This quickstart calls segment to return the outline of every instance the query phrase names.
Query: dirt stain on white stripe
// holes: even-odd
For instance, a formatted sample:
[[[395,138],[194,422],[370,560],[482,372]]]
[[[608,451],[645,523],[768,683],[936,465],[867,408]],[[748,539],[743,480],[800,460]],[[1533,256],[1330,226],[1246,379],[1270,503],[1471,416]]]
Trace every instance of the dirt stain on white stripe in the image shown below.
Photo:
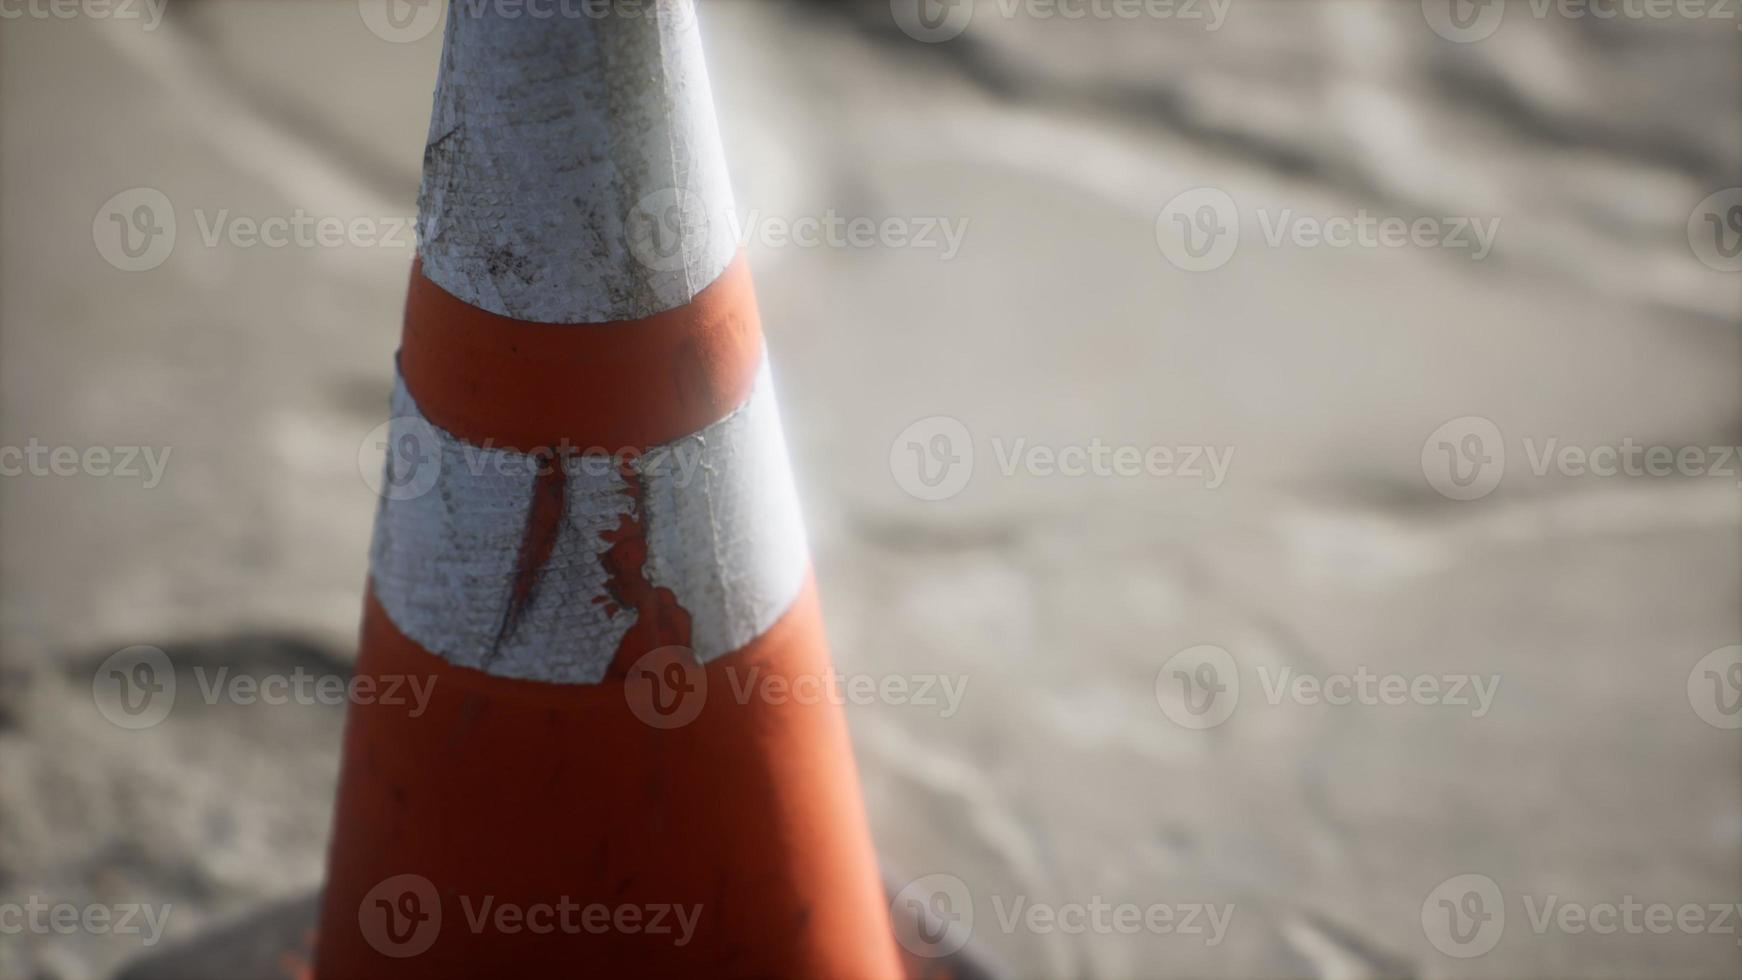
[[[620,462],[619,473],[625,484],[624,494],[630,498],[629,512],[620,516],[618,526],[600,535],[609,545],[601,559],[609,575],[605,584],[608,597],[600,597],[594,601],[608,602],[607,611],[613,617],[625,608],[633,610],[637,619],[619,641],[618,649],[605,675],[606,679],[626,680],[630,666],[643,653],[664,646],[691,646],[692,619],[671,588],[654,585],[646,576],[645,568],[648,555],[648,516],[644,505],[645,487],[642,476],[628,459]]]
[[[504,643],[512,637],[520,622],[523,611],[529,606],[555,546],[566,510],[568,452],[541,453],[538,472],[532,488],[532,496],[509,599],[494,645],[481,662],[486,667],[495,659]]]

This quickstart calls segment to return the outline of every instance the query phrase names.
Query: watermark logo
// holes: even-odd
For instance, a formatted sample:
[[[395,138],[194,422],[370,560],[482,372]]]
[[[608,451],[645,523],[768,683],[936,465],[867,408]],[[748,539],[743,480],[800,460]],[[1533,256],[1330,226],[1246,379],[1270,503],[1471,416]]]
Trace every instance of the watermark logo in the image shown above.
[[[1484,718],[1491,710],[1502,682],[1499,674],[1480,675],[1460,673],[1407,675],[1374,671],[1363,664],[1348,672],[1310,673],[1260,664],[1254,669],[1265,703],[1274,708],[1285,703],[1305,707],[1329,706],[1398,707],[1411,705],[1470,709],[1472,718]],[[1242,693],[1240,665],[1225,648],[1204,644],[1184,649],[1166,660],[1155,677],[1156,702],[1171,721],[1185,728],[1199,730],[1220,726],[1233,715]]]
[[[161,265],[173,251],[176,238],[176,217],[170,200],[162,191],[149,187],[136,187],[117,193],[104,202],[93,218],[92,231],[93,242],[102,258],[116,269],[128,272],[148,271]]]
[[[950,416],[931,416],[914,422],[897,435],[890,448],[889,459],[890,470],[898,486],[910,495],[923,501],[940,501],[956,496],[968,485],[974,471],[974,446],[968,430],[962,422]]]
[[[1500,27],[1504,18],[1506,0],[1421,0],[1422,13],[1431,30],[1443,39],[1456,43],[1475,43],[1491,37]]]
[[[645,479],[669,479],[676,488],[687,488],[706,475],[703,447],[688,439],[653,447],[631,446],[614,449],[600,445],[586,446],[565,442],[523,450],[498,448],[490,438],[478,444],[451,440],[420,416],[404,414],[379,425],[366,434],[358,449],[358,470],[369,490],[393,502],[423,497],[437,486],[444,474],[493,477],[511,481],[540,479],[561,472],[569,481],[616,481],[631,468]],[[0,448],[0,466],[5,452]]]
[[[643,196],[625,217],[624,234],[630,253],[645,267],[656,272],[675,272],[693,267],[711,252],[715,235],[731,235],[735,224],[729,211],[719,210],[699,192],[688,188],[665,188]]]
[[[1500,430],[1491,420],[1478,416],[1465,416],[1447,421],[1428,436],[1421,449],[1421,469],[1430,486],[1448,499],[1467,501],[1487,496],[1498,486],[1505,470],[1505,450]]]
[[[422,497],[435,487],[440,478],[443,464],[441,439],[432,425],[419,416],[401,416],[380,424],[369,432],[359,447],[358,458],[359,473],[371,491],[390,501],[403,501]]]
[[[990,895],[996,926],[1003,934],[1132,935],[1143,933],[1200,938],[1206,947],[1220,946],[1236,913],[1233,903],[1169,902],[1138,903],[1110,901],[1097,893],[1084,900],[1058,902],[1034,901],[1028,895]],[[911,881],[897,892],[890,906],[898,941],[909,953],[926,958],[944,957],[961,949],[969,939],[975,926],[975,898],[960,877],[936,872]]]
[[[1489,257],[1499,234],[1501,219],[1451,215],[1408,218],[1397,215],[1376,215],[1361,207],[1351,214],[1304,214],[1292,208],[1273,209],[1261,207],[1254,212],[1264,245],[1270,248],[1395,249],[1412,248],[1463,251],[1475,262]],[[1158,215],[1155,227],[1156,242],[1165,258],[1173,265],[1187,272],[1205,272],[1223,267],[1234,255],[1241,241],[1242,210],[1231,196],[1218,188],[1204,187],[1183,192],[1166,203]]]
[[[736,705],[763,704],[774,708],[879,704],[936,710],[941,718],[953,718],[961,708],[968,685],[967,675],[915,674],[847,674],[833,671],[789,673],[769,670],[760,665],[728,665],[711,678],[688,647],[670,646],[653,650],[639,658],[625,676],[625,695],[633,715],[653,728],[674,729],[694,722],[709,697],[727,696]]]
[[[892,899],[890,910],[898,941],[908,952],[925,959],[952,955],[962,949],[970,939],[974,928],[974,907],[971,894],[962,879],[948,873],[933,873],[914,879],[901,888]]]
[[[363,897],[358,910],[359,929],[368,944],[382,955],[396,959],[416,956],[429,950],[440,934],[442,923],[441,901],[433,883],[423,876],[409,873],[394,876],[380,882]]]
[[[1232,655],[1220,646],[1201,644],[1177,652],[1164,663],[1156,676],[1154,690],[1159,707],[1170,720],[1184,728],[1200,730],[1216,727],[1232,716],[1240,699],[1240,676]]]
[[[523,903],[498,900],[497,895],[458,895],[462,919],[453,921],[473,935],[498,934],[506,936],[563,934],[567,935],[619,933],[669,937],[673,946],[683,947],[693,940],[704,906],[667,903],[581,903],[566,895],[557,896],[555,901]],[[366,894],[358,906],[358,926],[369,945],[384,956],[402,960],[428,952],[444,929],[442,897],[428,878],[410,873],[397,875],[380,882]]]
[[[1044,444],[1031,442],[1027,437],[994,435],[989,440],[999,475],[1004,478],[1128,479],[1145,477],[1203,482],[1206,489],[1216,490],[1226,482],[1233,461],[1234,446],[1189,445],[1138,445],[1109,443],[1097,436],[1086,442]],[[915,422],[899,433],[890,448],[889,467],[897,485],[911,496],[924,501],[939,501],[958,495],[973,477],[976,450],[971,432],[960,421],[947,416],[932,416]]]
[[[1236,252],[1240,238],[1240,221],[1239,210],[1234,200],[1227,192],[1211,187],[1201,187],[1186,191],[1169,200],[1158,215],[1155,225],[1155,240],[1168,261],[1186,272],[1202,272],[1217,269],[1226,264]]]
[[[1690,21],[1731,21],[1742,31],[1742,5],[1735,0],[1528,0],[1511,4],[1511,9],[1523,13],[1533,20],[1665,21],[1675,19]],[[1487,40],[1498,32],[1508,11],[1508,0],[1422,0],[1422,12],[1429,27],[1443,39],[1457,43],[1473,43]]]
[[[299,666],[286,673],[233,673],[228,665],[212,670],[201,664],[191,669],[200,700],[207,705],[289,705],[338,707],[350,704],[407,707],[409,718],[420,718],[428,708],[437,681],[434,675],[313,673]],[[160,648],[142,645],[119,650],[99,665],[92,678],[93,696],[100,714],[119,727],[136,730],[155,726],[165,720],[177,703],[177,673],[171,658]]]
[[[1716,728],[1728,730],[1742,729],[1742,645],[1733,645],[1714,650],[1700,659],[1689,673],[1687,680],[1687,693],[1690,704],[1700,719]]]
[[[1532,935],[1669,935],[1737,937],[1742,916],[1742,903],[1643,901],[1628,893],[1615,900],[1591,902],[1571,901],[1556,893],[1536,894],[1515,895],[1526,913],[1525,923]],[[1481,956],[1493,950],[1503,936],[1508,919],[1506,898],[1493,878],[1479,874],[1461,874],[1439,884],[1428,895],[1421,908],[1422,928],[1431,945],[1448,956],[1465,959]]]
[[[641,656],[630,668],[625,678],[624,693],[632,714],[645,724],[657,729],[670,730],[688,725],[700,715],[708,695],[708,676],[690,648],[675,645],[657,648]]]
[[[1742,446],[1694,445],[1643,444],[1627,436],[1618,442],[1583,445],[1562,442],[1558,437],[1524,436],[1518,443],[1532,477],[1598,478],[1726,478],[1742,489]],[[1443,424],[1422,444],[1421,469],[1431,487],[1449,499],[1465,501],[1483,498],[1497,488],[1506,469],[1508,455],[1501,432],[1491,420],[1478,416],[1463,416]]]
[[[164,650],[146,645],[136,645],[117,651],[100,664],[92,679],[93,698],[100,714],[117,727],[134,730],[153,727],[167,718],[175,704],[176,678],[173,665]]]
[[[318,215],[299,207],[284,213],[261,215],[239,214],[226,207],[214,209],[196,208],[192,211],[200,245],[208,249],[254,250],[366,248],[414,249],[415,245],[415,220],[408,215]],[[169,257],[177,242],[177,218],[173,204],[165,194],[152,188],[134,188],[115,195],[100,208],[93,221],[93,239],[101,256],[116,268],[133,273],[155,269]]]
[[[428,36],[441,21],[443,3],[439,0],[358,0],[358,10],[364,25],[376,36],[391,43],[411,43]]]
[[[1687,228],[1690,245],[1697,259],[1711,269],[1721,272],[1742,272],[1742,186],[1717,192],[1702,200],[1691,213]]]
[[[1498,885],[1492,878],[1479,874],[1463,874],[1445,880],[1430,891],[1421,906],[1420,920],[1425,935],[1434,948],[1451,957],[1468,958],[1480,956],[1492,950],[1502,937],[1505,926],[1504,898]]]
[[[890,0],[891,13],[895,23],[908,37],[923,43],[942,43],[956,38],[966,30],[974,16],[973,0]]]

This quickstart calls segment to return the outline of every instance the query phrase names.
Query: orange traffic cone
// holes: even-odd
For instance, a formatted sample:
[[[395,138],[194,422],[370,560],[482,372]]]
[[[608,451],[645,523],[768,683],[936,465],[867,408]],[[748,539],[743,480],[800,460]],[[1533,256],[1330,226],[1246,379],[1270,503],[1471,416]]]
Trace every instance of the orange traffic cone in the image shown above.
[[[412,272],[357,669],[359,697],[350,709],[314,968],[317,978],[711,975],[886,977],[900,974],[842,715],[831,699],[755,698],[744,691],[830,675],[819,611],[769,378],[749,272],[732,234],[730,195],[691,7],[661,1],[594,19],[581,4],[554,18],[510,17],[489,4],[454,4],[447,29],[420,197],[420,259]],[[427,699],[389,696],[416,683]]]

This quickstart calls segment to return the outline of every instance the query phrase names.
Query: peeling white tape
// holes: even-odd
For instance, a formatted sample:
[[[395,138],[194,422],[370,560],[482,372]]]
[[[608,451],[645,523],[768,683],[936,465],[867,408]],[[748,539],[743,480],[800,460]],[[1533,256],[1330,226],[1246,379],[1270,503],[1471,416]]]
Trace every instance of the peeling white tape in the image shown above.
[[[691,0],[665,0],[652,16],[506,17],[494,3],[452,5],[425,154],[418,226],[424,274],[450,293],[479,308],[518,319],[554,323],[585,323],[645,317],[686,303],[718,277],[736,253],[735,213]]]
[[[502,676],[558,683],[597,683],[640,612],[618,605],[607,588],[606,535],[628,517],[642,520],[648,551],[642,574],[654,587],[668,588],[691,618],[691,646],[701,663],[741,648],[771,627],[796,597],[808,568],[807,548],[766,359],[748,401],[727,417],[689,436],[651,449],[632,464],[642,489],[639,513],[629,483],[601,457],[571,456],[565,467],[564,515],[547,558],[511,627],[506,629],[535,485],[536,457],[513,451],[477,448],[426,422],[401,380],[395,387],[385,487],[429,487],[425,493],[383,495],[370,557],[374,593],[403,634],[451,662]],[[419,467],[439,467],[433,480]]]

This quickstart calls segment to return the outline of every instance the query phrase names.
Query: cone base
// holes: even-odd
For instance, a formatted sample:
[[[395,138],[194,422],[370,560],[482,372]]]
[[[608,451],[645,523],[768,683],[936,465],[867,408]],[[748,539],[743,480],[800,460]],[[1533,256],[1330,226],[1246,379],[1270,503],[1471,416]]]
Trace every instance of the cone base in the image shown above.
[[[114,980],[307,980],[311,975],[310,957],[315,938],[315,925],[320,909],[320,894],[310,893],[266,907],[236,922],[206,930],[193,939],[173,947],[141,956],[117,973]],[[1004,975],[976,957],[972,944],[966,949],[943,957],[923,958],[904,953],[903,964],[906,980],[987,980]]]
[[[751,645],[702,667],[652,656],[627,682],[558,686],[501,678],[451,665],[401,635],[371,594],[366,600],[357,675],[366,692],[350,709],[315,966],[318,978],[620,975],[890,977],[901,975],[839,705],[824,693],[831,675],[814,583],[808,580],[790,610]]]

